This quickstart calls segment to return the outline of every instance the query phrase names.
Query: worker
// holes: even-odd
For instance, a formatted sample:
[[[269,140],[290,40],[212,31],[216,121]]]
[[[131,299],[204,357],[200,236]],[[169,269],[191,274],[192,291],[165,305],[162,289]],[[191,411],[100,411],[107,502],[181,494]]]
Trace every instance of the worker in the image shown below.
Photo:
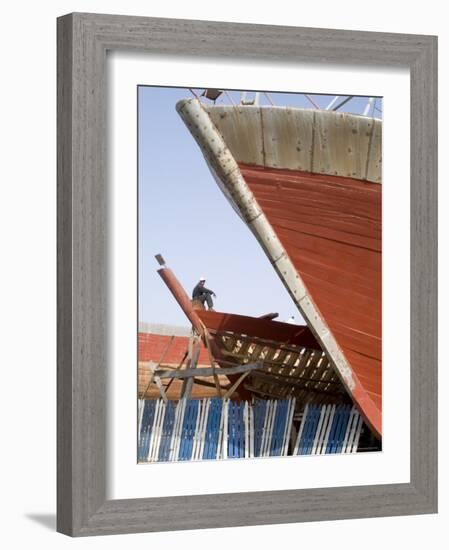
[[[211,296],[216,297],[216,294],[212,290],[208,289],[204,286],[206,279],[202,276],[199,281],[193,290],[192,295],[192,299],[200,302],[204,307],[204,303],[206,302],[210,311],[214,311],[213,306],[213,301]]]

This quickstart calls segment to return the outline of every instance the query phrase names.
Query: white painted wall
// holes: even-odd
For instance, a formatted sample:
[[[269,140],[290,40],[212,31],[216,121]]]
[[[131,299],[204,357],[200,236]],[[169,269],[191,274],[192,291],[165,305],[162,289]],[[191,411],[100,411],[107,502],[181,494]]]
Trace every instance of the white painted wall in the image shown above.
[[[388,548],[399,543],[402,548],[442,547],[438,539],[446,540],[446,528],[449,517],[448,472],[444,463],[448,456],[447,425],[449,420],[447,400],[442,392],[440,402],[440,515],[231,529],[222,530],[139,535],[71,540],[54,532],[55,496],[55,409],[55,332],[56,328],[55,305],[55,172],[56,16],[73,11],[86,11],[153,16],[413,33],[440,34],[440,55],[441,119],[448,120],[448,32],[442,4],[434,0],[418,4],[405,15],[401,3],[379,0],[361,10],[359,0],[349,0],[342,5],[328,0],[315,4],[279,0],[265,4],[232,0],[224,2],[168,0],[158,3],[133,0],[111,2],[96,0],[55,1],[6,3],[2,8],[0,112],[1,160],[1,191],[0,210],[2,265],[0,272],[1,349],[2,389],[0,396],[1,440],[1,469],[2,545],[13,548],[25,547],[66,548],[70,546],[100,548],[140,548],[144,545],[156,549],[180,545],[184,548],[224,548],[249,546],[269,549],[280,545],[322,548],[329,546],[338,549],[363,543],[366,549]],[[440,194],[441,216],[441,279],[442,313],[447,302],[447,292],[443,283],[447,278],[447,257],[443,236],[448,231],[448,216],[444,214],[448,196],[447,185],[442,185]],[[443,393],[449,385],[448,369],[443,360],[439,383]],[[449,147],[447,134],[440,135],[441,159]],[[447,316],[443,312],[441,333],[445,334]],[[444,165],[440,175],[441,182],[448,179]]]

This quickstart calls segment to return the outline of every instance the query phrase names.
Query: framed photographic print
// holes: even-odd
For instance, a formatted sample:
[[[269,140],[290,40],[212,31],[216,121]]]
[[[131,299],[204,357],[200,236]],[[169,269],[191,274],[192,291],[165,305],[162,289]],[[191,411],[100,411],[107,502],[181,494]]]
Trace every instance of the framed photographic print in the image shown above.
[[[139,463],[148,462],[343,453],[381,450],[381,237],[381,98],[349,97],[207,89],[203,90],[141,86],[138,91],[139,161],[139,425]],[[157,245],[168,249],[190,285],[189,294],[162,257],[157,256],[162,267],[151,276],[146,260]],[[195,273],[205,265],[215,288],[220,287],[221,300],[206,284],[206,276]],[[202,173],[196,140],[213,174]],[[323,339],[323,324],[341,337],[329,343]],[[208,188],[216,181],[230,205],[225,209],[220,194]],[[269,259],[260,256],[258,239]],[[341,348],[345,353],[343,365],[337,353]],[[168,289],[164,295],[158,274]],[[180,310],[171,310],[173,297]],[[246,210],[250,200],[254,211]]]
[[[58,530],[74,536],[263,524],[436,512],[436,37],[70,13],[58,21]]]

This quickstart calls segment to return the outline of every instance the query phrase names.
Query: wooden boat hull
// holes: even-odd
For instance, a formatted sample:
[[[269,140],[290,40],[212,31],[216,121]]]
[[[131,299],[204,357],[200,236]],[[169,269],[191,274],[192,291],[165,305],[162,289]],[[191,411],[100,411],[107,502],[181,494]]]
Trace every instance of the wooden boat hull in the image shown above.
[[[381,121],[372,118],[322,111],[251,106],[205,106],[195,99],[178,102],[177,109],[199,145],[215,179],[227,198],[258,240],[320,345],[328,357],[349,394],[374,432],[380,437],[382,432],[381,289]]]
[[[244,178],[277,235],[339,345],[351,365],[356,383],[352,391],[353,398],[360,402],[378,426],[380,421],[382,393],[382,321],[381,317],[382,269],[381,185],[348,178],[295,171],[252,166],[240,163],[239,167]]]

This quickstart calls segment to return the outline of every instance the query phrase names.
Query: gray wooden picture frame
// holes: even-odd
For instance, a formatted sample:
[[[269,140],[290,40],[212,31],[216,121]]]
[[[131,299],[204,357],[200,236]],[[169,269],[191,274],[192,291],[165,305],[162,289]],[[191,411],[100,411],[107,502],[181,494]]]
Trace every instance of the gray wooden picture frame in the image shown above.
[[[222,527],[432,513],[437,512],[437,37],[430,36],[319,29],[75,13],[58,18],[58,411],[57,531],[74,536]],[[106,174],[106,54],[107,50],[116,50],[235,59],[241,57],[275,61],[299,61],[407,67],[411,75],[411,418],[411,483],[364,486],[119,500],[106,500],[106,381],[108,364],[107,343],[108,306],[107,301],[108,188]]]

